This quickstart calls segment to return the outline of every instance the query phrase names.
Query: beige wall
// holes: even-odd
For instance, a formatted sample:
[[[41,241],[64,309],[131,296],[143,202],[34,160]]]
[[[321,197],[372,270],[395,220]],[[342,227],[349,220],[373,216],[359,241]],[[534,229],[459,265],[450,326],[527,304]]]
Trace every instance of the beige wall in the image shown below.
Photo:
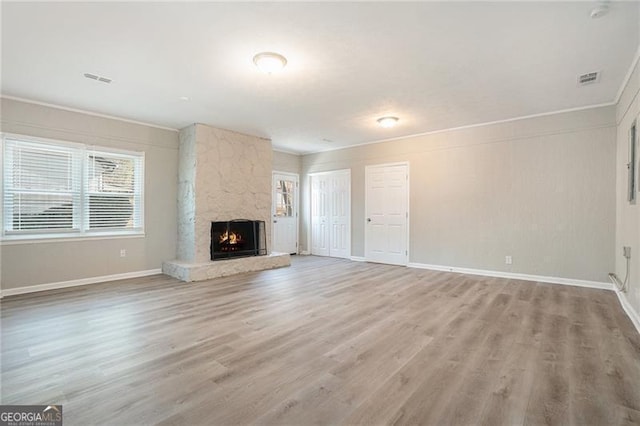
[[[624,280],[626,272],[626,261],[622,254],[622,246],[631,246],[631,269],[629,278],[628,291],[626,297],[636,313],[640,313],[640,200],[636,201],[636,205],[630,205],[627,200],[627,184],[628,178],[627,169],[629,142],[629,130],[633,122],[637,120],[640,129],[640,64],[636,63],[636,66],[627,85],[622,94],[617,107],[617,155],[616,168],[617,186],[616,197],[617,217],[615,253],[615,271],[620,280]]]
[[[300,174],[302,166],[302,156],[293,154],[273,150],[273,171],[292,173]]]
[[[410,262],[607,282],[607,275],[614,266],[613,254],[615,223],[615,107],[604,107],[427,135],[303,156],[303,183],[302,246],[308,250],[308,173],[350,168],[352,178],[352,256],[364,256],[364,166],[401,161],[410,162]],[[505,255],[513,256],[513,265],[505,265]]]
[[[145,152],[145,236],[141,237],[49,242],[3,243],[0,255],[1,275],[1,286],[3,290],[42,284],[160,268],[163,260],[174,258],[176,253],[178,132],[28,103],[20,102],[2,98],[0,129],[6,132]],[[126,257],[120,258],[120,249],[126,249]]]

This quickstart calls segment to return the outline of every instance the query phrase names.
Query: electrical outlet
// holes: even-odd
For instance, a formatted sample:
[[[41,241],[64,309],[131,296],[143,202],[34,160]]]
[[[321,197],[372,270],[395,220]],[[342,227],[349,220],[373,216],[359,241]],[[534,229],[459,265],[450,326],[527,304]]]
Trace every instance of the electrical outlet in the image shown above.
[[[631,247],[629,246],[624,246],[623,249],[623,256],[628,259],[632,258],[631,257]]]
[[[505,264],[510,265],[512,264],[512,256],[505,256]]]
[[[120,252],[120,257],[126,257],[126,249],[121,249]]]

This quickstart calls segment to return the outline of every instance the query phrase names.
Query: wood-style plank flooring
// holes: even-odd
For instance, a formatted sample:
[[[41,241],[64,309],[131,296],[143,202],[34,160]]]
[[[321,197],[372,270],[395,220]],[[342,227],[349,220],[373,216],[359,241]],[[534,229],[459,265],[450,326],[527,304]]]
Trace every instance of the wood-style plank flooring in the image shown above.
[[[188,284],[161,275],[69,289],[4,298],[1,303],[1,395],[3,404],[63,404],[65,425],[111,424],[116,425],[356,424],[495,425],[609,425],[640,424],[640,337],[620,306],[614,293],[607,291],[413,269],[316,257],[297,257],[292,267]]]

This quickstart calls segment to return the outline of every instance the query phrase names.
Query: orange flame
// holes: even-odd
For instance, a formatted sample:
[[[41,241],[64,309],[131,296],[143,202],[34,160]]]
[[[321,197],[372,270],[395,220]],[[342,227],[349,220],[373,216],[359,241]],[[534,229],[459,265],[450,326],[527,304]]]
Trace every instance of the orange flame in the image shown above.
[[[228,231],[225,231],[223,235],[222,233],[219,239],[220,244],[227,243],[225,244],[234,245],[239,243],[243,240],[241,235],[234,232],[229,233]]]

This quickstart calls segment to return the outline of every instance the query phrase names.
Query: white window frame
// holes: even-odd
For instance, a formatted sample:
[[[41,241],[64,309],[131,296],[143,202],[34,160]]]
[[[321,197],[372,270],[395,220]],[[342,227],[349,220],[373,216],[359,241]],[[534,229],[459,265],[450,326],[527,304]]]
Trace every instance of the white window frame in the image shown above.
[[[45,240],[61,241],[104,238],[140,237],[145,235],[145,216],[144,212],[145,196],[144,192],[145,184],[145,153],[141,151],[132,151],[96,145],[91,145],[9,133],[0,133],[1,144],[0,149],[0,211],[4,214],[5,202],[4,198],[5,188],[4,176],[6,139],[16,140],[28,143],[35,143],[76,150],[80,153],[80,195],[78,205],[73,204],[74,214],[74,220],[80,220],[79,231],[71,231],[57,232],[53,230],[37,230],[25,232],[7,232],[4,215],[1,223],[0,240],[3,244],[26,242],[33,242]],[[139,205],[134,204],[134,215],[139,214],[139,226],[134,229],[129,228],[121,229],[117,228],[95,229],[89,229],[89,215],[84,209],[88,202],[89,193],[85,185],[88,171],[88,154],[92,151],[96,151],[117,156],[123,155],[129,157],[135,157],[139,159],[138,164],[139,168],[136,174],[140,178],[134,183],[140,200]]]

